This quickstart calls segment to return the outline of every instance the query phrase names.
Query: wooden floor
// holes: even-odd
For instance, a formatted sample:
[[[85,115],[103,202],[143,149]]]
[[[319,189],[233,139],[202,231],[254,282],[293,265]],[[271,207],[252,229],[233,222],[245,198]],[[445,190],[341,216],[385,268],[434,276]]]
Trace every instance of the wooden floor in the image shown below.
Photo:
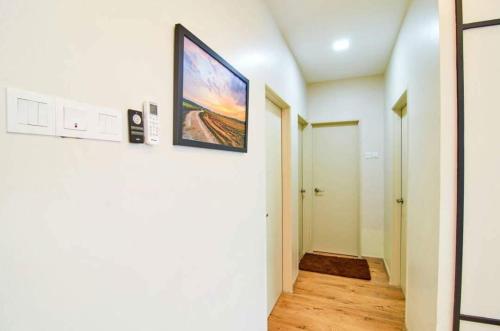
[[[388,285],[388,277],[382,260],[370,258],[368,260],[372,277],[371,281],[360,280],[300,271],[293,294],[283,294],[274,308],[268,320],[268,331],[282,330],[343,331],[367,331],[404,330],[404,313],[405,306],[404,297],[400,289]]]

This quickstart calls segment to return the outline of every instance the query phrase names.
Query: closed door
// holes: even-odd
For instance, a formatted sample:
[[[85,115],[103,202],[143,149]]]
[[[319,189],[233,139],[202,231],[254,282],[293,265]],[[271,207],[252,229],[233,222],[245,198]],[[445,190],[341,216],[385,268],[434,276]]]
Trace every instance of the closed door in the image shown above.
[[[354,122],[327,125],[313,125],[313,185],[314,189],[312,243],[315,251],[352,255],[359,255],[359,158],[358,125]]]
[[[396,126],[395,135],[396,133],[396,151],[395,155],[396,163],[396,172],[395,177],[397,181],[396,184],[396,203],[398,204],[400,221],[400,269],[401,287],[404,294],[406,295],[407,271],[407,209],[408,201],[407,197],[408,187],[408,121],[407,110],[406,106],[401,111]]]
[[[499,88],[500,84],[500,25],[464,30],[464,79],[465,86],[464,95],[464,127],[462,132],[464,153],[462,162],[463,194],[463,228],[462,239],[463,248],[462,255],[463,259],[461,269],[462,280],[461,285],[461,314],[500,321],[500,287],[498,279],[500,274],[499,254],[500,250],[500,182],[499,178],[500,160],[499,144],[500,140]],[[468,0],[469,6],[484,9],[489,8],[488,14],[492,18],[500,18],[500,0],[480,1]],[[478,324],[474,325],[461,321],[460,331],[500,331],[500,325],[490,326]],[[482,5],[475,6],[476,2]]]
[[[304,242],[303,237],[303,200],[305,196],[305,191],[303,185],[303,131],[305,126],[299,122],[298,133],[298,169],[298,185],[299,189],[298,196],[298,228],[299,250],[299,259],[303,256],[304,252],[303,243]]]
[[[268,301],[267,311],[269,315],[282,292],[282,153],[281,130],[281,110],[269,100],[266,100],[266,204],[267,212],[266,216],[267,228],[267,279]]]

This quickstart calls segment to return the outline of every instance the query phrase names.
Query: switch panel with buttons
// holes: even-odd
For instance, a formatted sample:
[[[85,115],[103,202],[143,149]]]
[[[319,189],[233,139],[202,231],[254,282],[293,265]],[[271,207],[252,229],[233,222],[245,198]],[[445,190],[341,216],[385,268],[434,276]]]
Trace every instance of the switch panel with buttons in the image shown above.
[[[7,131],[11,132],[28,134],[49,135],[55,135],[55,98],[37,93],[8,88],[7,91]]]
[[[118,141],[122,141],[122,133],[121,129],[122,117],[120,112],[113,109],[105,108],[58,98],[56,101],[56,135],[63,137],[69,137],[87,139],[103,140]]]
[[[8,88],[7,93],[7,131],[28,134],[36,134],[99,140],[122,141],[122,113],[118,110],[90,105],[52,96],[42,95],[37,93]]]

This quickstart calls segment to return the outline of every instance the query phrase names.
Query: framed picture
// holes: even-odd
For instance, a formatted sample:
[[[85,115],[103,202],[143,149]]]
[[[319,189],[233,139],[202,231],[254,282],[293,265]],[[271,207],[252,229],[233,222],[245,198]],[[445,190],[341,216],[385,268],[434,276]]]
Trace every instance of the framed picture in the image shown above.
[[[249,82],[246,78],[194,35],[178,23],[175,28],[175,56],[174,79],[174,145],[180,145],[232,151],[247,152],[248,106]]]

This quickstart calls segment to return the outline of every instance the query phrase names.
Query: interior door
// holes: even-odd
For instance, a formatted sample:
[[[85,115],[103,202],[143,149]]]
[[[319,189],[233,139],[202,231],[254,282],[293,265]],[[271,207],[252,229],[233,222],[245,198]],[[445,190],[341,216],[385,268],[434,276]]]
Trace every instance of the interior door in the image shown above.
[[[399,259],[400,285],[405,297],[406,295],[407,273],[407,207],[408,201],[407,197],[408,185],[408,123],[407,109],[405,105],[397,114],[398,118],[394,122],[394,174],[394,194],[395,198],[393,202],[395,210],[394,216],[399,228]]]
[[[298,229],[299,251],[299,259],[303,256],[304,252],[303,227],[304,229],[303,214],[303,201],[305,192],[303,184],[303,131],[305,126],[299,121],[298,128],[298,185],[299,189],[298,196]]]
[[[313,250],[318,251],[350,255],[359,255],[359,160],[358,126],[356,121],[346,123],[313,125],[313,185],[314,189],[312,242]]]
[[[401,206],[401,255],[400,253],[401,260],[400,264],[401,270],[401,288],[406,297],[407,271],[407,207],[408,201],[407,197],[408,187],[408,121],[407,110],[406,106],[401,111],[401,130],[400,134],[401,144],[401,193],[399,202]]]
[[[282,171],[281,110],[269,100],[266,100],[266,206],[267,212],[266,216],[267,228],[267,281],[268,303],[267,310],[269,315],[281,294],[283,286],[282,278]]]
[[[463,158],[463,230],[462,237],[463,243],[462,260],[461,304],[460,313],[464,315],[476,316],[483,321],[489,320],[498,325],[470,325],[462,320],[460,330],[496,330],[500,330],[500,288],[498,279],[500,274],[500,264],[498,254],[500,250],[500,183],[498,175],[500,167],[500,155],[499,151],[500,133],[499,129],[500,117],[499,106],[500,66],[500,25],[464,30],[464,92],[463,145],[464,151]],[[491,18],[499,18],[500,4],[498,0],[480,1],[486,8],[498,10],[488,12]]]

